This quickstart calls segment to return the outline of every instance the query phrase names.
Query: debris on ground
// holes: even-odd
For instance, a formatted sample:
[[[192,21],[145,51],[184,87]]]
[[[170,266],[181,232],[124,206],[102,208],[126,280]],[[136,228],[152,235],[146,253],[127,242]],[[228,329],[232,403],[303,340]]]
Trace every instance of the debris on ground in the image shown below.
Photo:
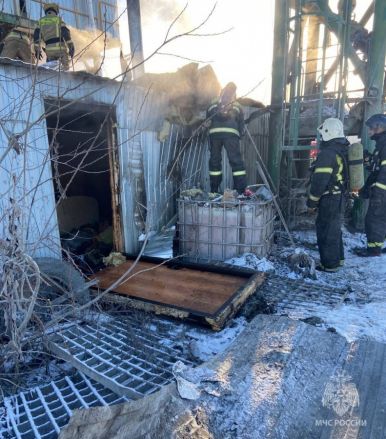
[[[373,359],[372,354],[382,358],[384,346],[374,342],[385,342],[386,282],[385,255],[371,260],[370,265],[350,251],[363,241],[362,235],[351,235],[345,229],[346,264],[337,274],[317,273],[317,279],[306,277],[288,262],[289,248],[278,247],[269,257],[259,258],[252,253],[229,259],[226,263],[256,271],[267,271],[267,280],[257,293],[251,296],[240,310],[237,317],[218,333],[187,323],[177,323],[154,316],[150,319],[141,313],[117,330],[117,317],[96,312],[89,322],[58,324],[49,337],[64,351],[78,358],[78,363],[57,360],[57,365],[49,366],[49,375],[32,369],[23,385],[25,400],[18,393],[3,400],[8,407],[2,418],[2,434],[18,427],[34,431],[29,421],[22,427],[17,418],[3,417],[5,413],[24,413],[29,404],[37,404],[43,417],[44,404],[51,404],[53,384],[46,385],[51,373],[57,388],[67,396],[68,389],[76,388],[85,404],[78,398],[74,408],[86,408],[81,412],[74,412],[67,430],[61,432],[64,438],[75,428],[82,438],[115,437],[112,433],[116,425],[125,425],[123,432],[131,431],[137,415],[127,417],[128,413],[155,414],[154,422],[142,424],[138,431],[148,427],[157,436],[160,422],[164,423],[163,413],[174,419],[169,429],[179,437],[249,437],[254,427],[264,437],[271,431],[279,431],[289,437],[297,434],[295,419],[302,419],[302,433],[312,436],[315,432],[308,410],[321,414],[322,419],[335,419],[336,414],[326,395],[329,381],[354,383],[361,398],[369,398],[365,382],[359,377],[359,358],[366,352],[366,364],[379,368],[381,363]],[[168,362],[168,378],[159,386],[153,386],[154,394],[123,405],[112,404],[125,401],[105,383],[113,377],[117,383],[123,378],[113,372],[119,358],[142,370],[145,364],[156,364],[154,354],[171,351],[174,359]],[[313,257],[317,256],[316,238],[313,230],[294,233],[298,247]],[[368,401],[354,407],[354,416],[369,420],[364,403],[376,413],[385,409],[380,398],[378,402]],[[103,379],[96,381],[85,373],[86,369],[75,372],[80,363],[90,369],[103,365]],[[347,373],[340,381],[328,375],[333,365]],[[140,379],[142,373],[133,372],[133,389],[139,389],[143,383]],[[63,418],[55,422],[62,429],[70,417],[64,406]],[[126,337],[125,347],[111,347],[117,337]],[[96,391],[109,407],[107,413],[100,399],[88,400]],[[136,359],[129,355],[129,348],[139,349]],[[161,400],[164,404],[162,411],[153,409]],[[42,392],[43,399],[36,390],[27,391],[31,384]],[[368,371],[371,376],[382,376],[379,371]],[[90,413],[99,421],[90,425]],[[107,436],[99,436],[108,423]],[[166,385],[171,380],[178,382],[179,393],[175,384]],[[152,376],[145,367],[145,380]],[[338,334],[355,344],[348,345]],[[200,367],[191,367],[203,362],[210,362]],[[55,434],[55,423],[50,422],[50,427]],[[359,431],[366,436],[365,425]],[[335,434],[347,434],[338,428]],[[267,413],[273,414],[269,423]],[[253,338],[255,345],[248,347]],[[298,409],[295,401],[301,401]],[[224,422],[224,410],[228,416]],[[380,423],[376,428],[385,428]]]
[[[115,267],[120,265],[125,262],[126,262],[126,257],[120,253],[118,252],[111,252],[108,256],[103,258],[103,262],[105,266],[113,266]]]
[[[285,317],[257,316],[229,348],[204,366],[215,374],[220,381],[215,395],[203,391],[194,399],[181,398],[174,382],[155,394],[138,401],[126,403],[109,408],[102,407],[77,411],[60,435],[62,439],[80,437],[84,439],[113,438],[168,437],[185,438],[222,437],[247,438],[270,437],[274,438],[291,437],[370,437],[370,431],[385,432],[386,419],[383,415],[386,408],[386,400],[382,397],[384,389],[382,378],[386,355],[385,344],[363,340],[350,345],[343,337]]]

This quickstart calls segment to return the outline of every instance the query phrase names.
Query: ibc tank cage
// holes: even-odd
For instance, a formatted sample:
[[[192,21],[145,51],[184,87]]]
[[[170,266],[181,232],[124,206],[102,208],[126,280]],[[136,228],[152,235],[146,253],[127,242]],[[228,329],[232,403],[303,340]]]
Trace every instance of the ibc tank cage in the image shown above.
[[[253,253],[260,258],[268,255],[272,246],[274,230],[274,212],[272,200],[200,201],[180,199],[178,201],[178,253],[185,260],[202,263],[216,261],[222,261],[248,253]]]

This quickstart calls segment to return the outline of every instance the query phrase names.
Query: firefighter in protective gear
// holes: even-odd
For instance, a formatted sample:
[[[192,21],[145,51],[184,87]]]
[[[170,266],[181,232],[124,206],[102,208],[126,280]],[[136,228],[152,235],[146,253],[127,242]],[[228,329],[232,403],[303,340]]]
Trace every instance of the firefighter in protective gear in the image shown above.
[[[1,53],[1,57],[3,57],[20,60],[27,63],[34,63],[34,56],[31,47],[31,42],[29,36],[25,33],[18,30],[14,27],[7,35],[3,41],[4,45],[3,49]]]
[[[383,244],[386,237],[386,115],[382,114],[375,114],[369,118],[366,122],[371,139],[377,143],[373,154],[369,154],[369,159],[366,166],[370,172],[365,184],[358,194],[363,198],[369,198],[369,205],[365,220],[365,229],[367,240],[367,248],[363,249],[357,249],[356,252],[359,256],[381,256]]]
[[[244,115],[241,107],[236,101],[236,85],[232,82],[226,85],[222,91],[219,99],[217,100],[208,108],[206,117],[209,125],[210,159],[209,164],[210,184],[212,192],[217,192],[222,179],[222,147],[224,146],[232,169],[233,179],[235,189],[240,193],[244,192],[246,185],[246,172],[240,149],[240,138],[244,133]]]
[[[312,169],[310,193],[306,205],[311,209],[318,209],[318,214],[316,220],[316,226],[317,242],[320,255],[320,265],[317,269],[328,272],[336,272],[344,263],[344,251],[341,228],[343,219],[343,212],[345,204],[345,196],[347,192],[348,178],[347,156],[349,143],[344,135],[342,122],[335,118],[327,118],[318,129],[322,139],[318,156]]]
[[[58,16],[59,12],[59,8],[57,4],[53,3],[49,3],[44,5],[45,16],[39,20],[38,24],[34,31],[34,39],[35,51],[37,58],[42,59],[41,42],[45,42],[45,50],[47,57],[47,61],[59,60],[64,70],[68,70],[69,66],[69,57],[73,58],[75,49],[71,37],[70,32],[62,19]]]

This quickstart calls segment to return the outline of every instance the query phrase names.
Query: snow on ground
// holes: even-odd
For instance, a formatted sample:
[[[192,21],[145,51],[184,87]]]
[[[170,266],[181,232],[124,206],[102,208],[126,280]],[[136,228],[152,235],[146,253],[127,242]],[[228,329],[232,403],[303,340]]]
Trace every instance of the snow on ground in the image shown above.
[[[343,236],[345,247],[345,265],[338,273],[329,273],[317,272],[317,279],[303,279],[308,282],[339,288],[348,288],[351,292],[349,296],[350,300],[333,309],[320,305],[313,306],[314,315],[322,319],[326,328],[333,327],[340,334],[350,341],[362,338],[367,338],[386,343],[386,254],[376,258],[360,258],[353,253],[354,247],[365,247],[366,241],[364,234],[352,234],[344,229]],[[291,279],[301,279],[302,275],[292,271],[286,258],[295,251],[290,248],[278,248],[274,254],[268,260],[264,258],[260,260],[253,255],[246,255],[240,258],[234,258],[225,262],[235,265],[247,267],[262,271],[269,271],[281,276]],[[318,260],[319,256],[316,244],[316,236],[314,231],[300,231],[293,234],[295,241],[301,250]]]
[[[189,330],[186,335],[193,340],[190,343],[190,348],[191,352],[195,357],[204,362],[210,359],[214,356],[224,351],[241,332],[247,325],[247,321],[243,318],[238,318],[233,320],[231,325],[223,329],[222,331],[215,333],[211,331],[200,331],[196,329]]]
[[[210,327],[192,325],[186,322],[169,322],[167,334],[161,343],[181,350],[188,353],[196,360],[203,362],[208,361],[216,355],[224,351],[241,332],[245,329],[248,324],[247,320],[243,316],[232,320],[222,331],[214,332]],[[149,329],[157,328],[157,325],[150,325]]]
[[[264,272],[274,272],[275,268],[272,262],[271,262],[265,258],[259,259],[255,254],[249,253],[244,254],[244,255],[226,260],[225,263],[241,267],[245,267],[259,271]]]

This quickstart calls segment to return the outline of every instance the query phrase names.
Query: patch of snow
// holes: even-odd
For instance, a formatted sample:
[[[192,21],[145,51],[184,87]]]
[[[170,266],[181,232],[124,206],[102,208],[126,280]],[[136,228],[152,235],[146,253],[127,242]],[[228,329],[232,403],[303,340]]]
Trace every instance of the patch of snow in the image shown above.
[[[239,257],[236,257],[226,260],[225,263],[236,266],[249,268],[255,270],[263,272],[274,272],[275,268],[272,262],[270,262],[266,257],[259,259],[254,253],[246,253]]]
[[[386,255],[374,258],[360,258],[352,251],[356,248],[366,246],[366,236],[361,233],[353,234],[343,227],[343,238],[345,250],[345,266],[336,273],[316,272],[317,279],[303,278],[302,274],[294,272],[288,264],[289,256],[296,254],[306,253],[316,261],[320,260],[317,245],[316,234],[314,230],[298,231],[293,232],[293,236],[298,245],[296,249],[288,247],[277,248],[275,253],[271,255],[269,261],[265,258],[261,260],[252,254],[246,254],[241,257],[229,259],[226,263],[255,270],[273,272],[279,276],[294,280],[301,280],[316,286],[321,284],[326,286],[347,289],[352,292],[348,295],[349,303],[345,303],[334,309],[318,303],[305,303],[303,309],[301,304],[291,313],[290,318],[301,318],[315,316],[320,318],[325,322],[324,327],[332,327],[349,341],[361,338],[369,338],[386,343]],[[277,307],[277,314],[281,313],[280,303]]]
[[[339,308],[322,312],[316,312],[324,321],[327,327],[333,327],[338,333],[346,338],[350,342],[362,338],[368,338],[380,342],[386,343],[386,302],[375,302],[362,305],[341,305]]]
[[[203,333],[203,332],[197,329],[192,329],[187,332],[187,334],[192,340],[190,343],[190,348],[193,355],[201,361],[207,361],[219,353],[223,352],[242,331],[248,324],[244,318],[240,317],[232,321],[232,325],[223,329],[222,331],[216,333],[210,332]]]
[[[336,273],[317,272],[317,280],[306,279],[306,282],[321,284],[339,288],[348,288],[352,291],[349,297],[351,303],[341,304],[338,308],[330,309],[320,305],[313,306],[313,315],[322,318],[326,327],[332,327],[349,341],[353,341],[360,338],[367,338],[386,343],[386,255],[373,258],[361,258],[354,253],[353,249],[366,246],[366,238],[364,234],[360,233],[351,234],[348,230],[343,228],[343,238],[345,250],[345,266]],[[306,250],[315,258],[319,258],[316,243],[316,235],[314,231],[301,231],[293,234],[296,241],[308,246],[314,246],[315,250]],[[274,262],[276,274],[293,279],[299,278],[296,274],[289,272],[288,266],[279,258]],[[285,249],[280,254],[281,258],[292,249]]]

